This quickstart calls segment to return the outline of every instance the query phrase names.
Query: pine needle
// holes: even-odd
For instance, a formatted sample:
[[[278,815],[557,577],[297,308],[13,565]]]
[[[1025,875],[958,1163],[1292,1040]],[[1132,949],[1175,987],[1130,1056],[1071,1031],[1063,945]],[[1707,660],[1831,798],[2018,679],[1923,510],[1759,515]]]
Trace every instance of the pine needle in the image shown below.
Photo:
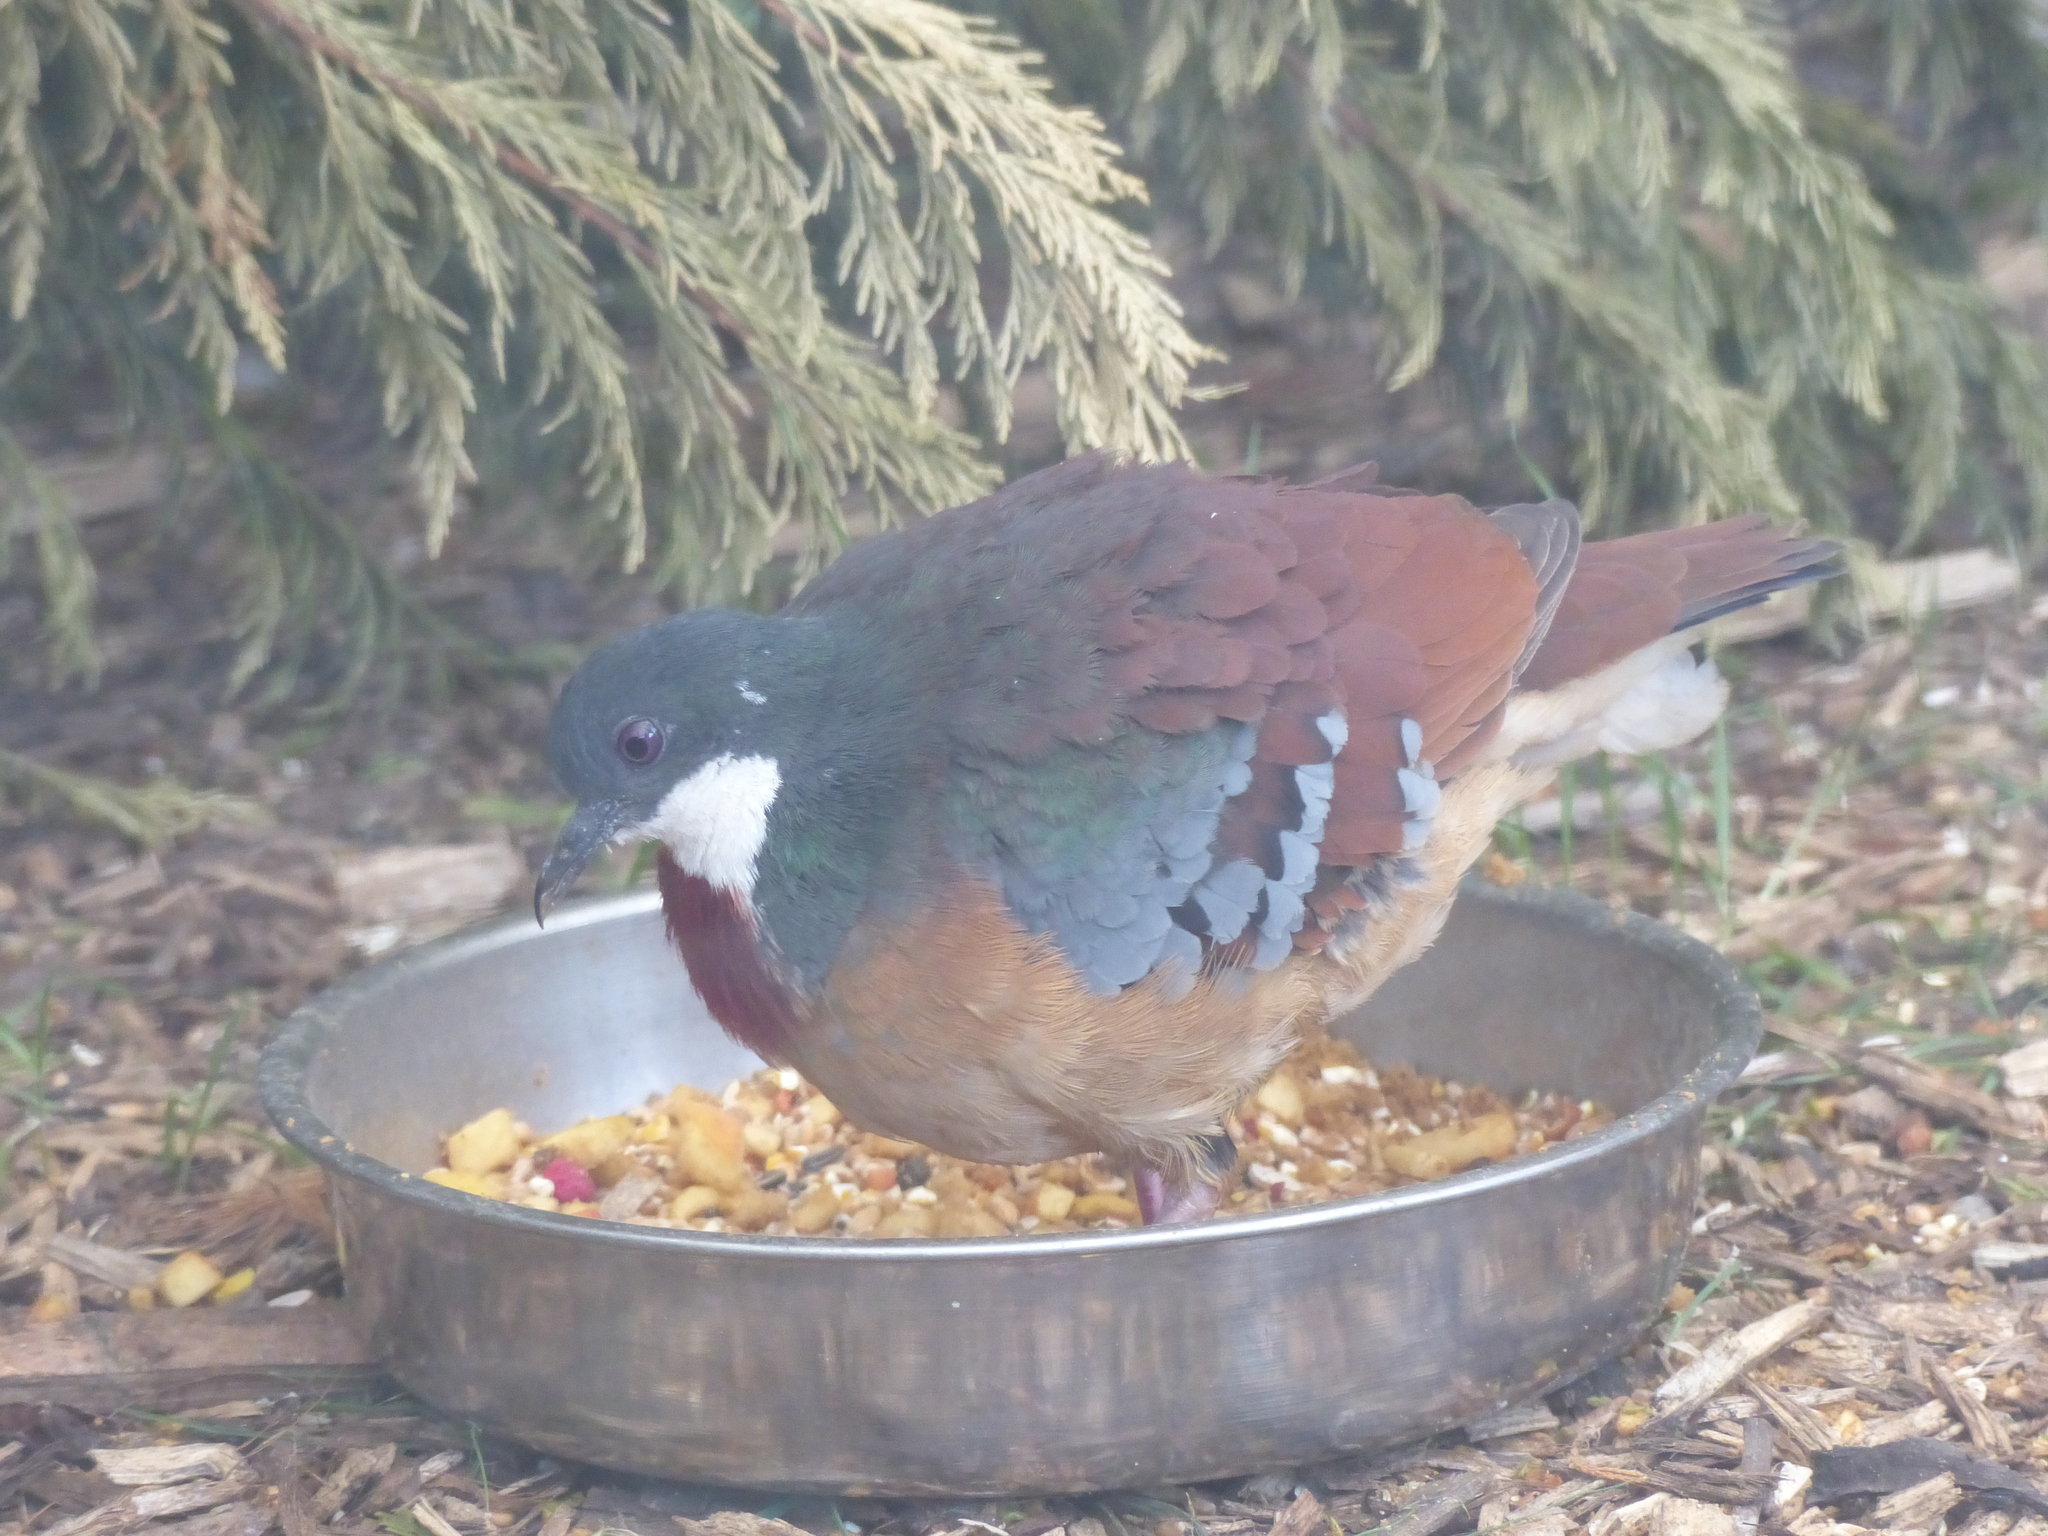
[[[565,514],[603,533],[623,569],[647,564],[690,594],[743,591],[791,523],[809,571],[844,542],[843,503],[858,495],[885,520],[970,499],[996,479],[979,441],[947,423],[946,387],[971,390],[998,441],[1022,370],[1041,363],[1054,379],[1066,443],[1162,458],[1185,451],[1172,411],[1200,359],[1154,253],[1118,212],[1146,196],[1094,114],[1058,101],[1037,60],[987,21],[923,0],[770,0],[747,21],[723,0],[575,0],[539,7],[431,0],[392,10],[355,0],[58,1],[0,11],[0,371],[18,379],[98,366],[110,329],[175,416],[228,415],[245,349],[292,378],[370,371],[390,439],[404,446],[428,551],[440,550],[477,479],[481,409],[567,440]],[[277,495],[242,495],[243,545],[259,571],[239,612],[235,684],[246,682],[315,588],[330,607],[345,591],[285,566],[345,563],[332,532],[286,534]],[[89,673],[78,615],[90,568],[47,510],[42,548],[64,668]]]

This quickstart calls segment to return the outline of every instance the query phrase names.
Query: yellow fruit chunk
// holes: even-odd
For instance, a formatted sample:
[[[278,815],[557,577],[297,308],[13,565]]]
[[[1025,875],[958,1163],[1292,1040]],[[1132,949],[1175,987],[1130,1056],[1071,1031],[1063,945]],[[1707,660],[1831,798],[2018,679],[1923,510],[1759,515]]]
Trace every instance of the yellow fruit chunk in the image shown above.
[[[934,1166],[927,1187],[940,1203],[951,1201],[972,1201],[975,1189],[962,1168],[950,1162],[939,1162]]]
[[[542,1151],[536,1158],[536,1166],[544,1165],[549,1153],[565,1156],[586,1169],[594,1169],[619,1153],[632,1142],[639,1127],[629,1115],[619,1114],[587,1119],[546,1138],[541,1144]]]
[[[749,1184],[725,1197],[724,1203],[726,1219],[732,1228],[744,1231],[758,1231],[781,1219],[789,1212],[789,1199],[779,1191],[761,1190]]]
[[[828,1229],[841,1211],[841,1199],[828,1185],[820,1183],[804,1194],[790,1207],[789,1218],[792,1229],[801,1234],[812,1235]]]
[[[210,1294],[210,1299],[216,1303],[227,1302],[249,1290],[256,1278],[255,1268],[243,1268],[221,1280]]]
[[[922,1150],[917,1144],[869,1133],[858,1137],[854,1144],[855,1150],[863,1155],[899,1161]]]
[[[1306,1112],[1306,1105],[1301,1085],[1289,1070],[1283,1069],[1274,1073],[1258,1090],[1254,1097],[1256,1105],[1290,1128],[1297,1129],[1303,1124]]]
[[[670,1108],[677,1125],[671,1145],[677,1164],[677,1173],[690,1182],[705,1184],[723,1190],[736,1190],[751,1184],[743,1159],[744,1148],[741,1125],[719,1106],[696,1101],[677,1102],[672,1095]]]
[[[934,1228],[935,1236],[947,1238],[999,1236],[1008,1234],[1009,1228],[988,1211],[975,1204],[963,1202],[946,1202],[937,1207]]]
[[[884,1216],[874,1228],[874,1236],[878,1238],[929,1238],[935,1235],[935,1206],[907,1204]]]
[[[35,1322],[61,1322],[77,1317],[81,1311],[79,1286],[76,1274],[65,1265],[48,1261],[42,1266],[41,1289],[29,1312],[30,1319]]]
[[[1505,1158],[1514,1152],[1517,1125],[1512,1114],[1498,1113],[1479,1117],[1465,1127],[1445,1127],[1424,1133],[1406,1142],[1387,1146],[1383,1152],[1387,1166],[1408,1177],[1426,1180],[1457,1172],[1480,1160]]]
[[[188,1307],[206,1298],[221,1284],[224,1277],[213,1263],[196,1250],[186,1250],[169,1261],[157,1277],[156,1286],[158,1294],[165,1303],[176,1308]]]
[[[1063,1185],[1049,1182],[1040,1186],[1035,1198],[1035,1212],[1041,1218],[1047,1220],[1063,1220],[1070,1214],[1077,1200],[1072,1190]]]
[[[424,1179],[442,1186],[489,1199],[503,1199],[508,1192],[509,1182],[503,1173],[483,1173],[434,1168],[423,1175]]]
[[[1108,1191],[1097,1191],[1076,1197],[1070,1209],[1074,1220],[1085,1221],[1112,1218],[1136,1221],[1140,1213],[1136,1202],[1124,1195]]]
[[[838,1108],[822,1095],[814,1094],[805,1105],[803,1112],[804,1118],[814,1126],[829,1128],[837,1124],[841,1117]]]
[[[689,1186],[679,1191],[670,1202],[667,1214],[668,1220],[685,1221],[706,1215],[721,1208],[724,1198],[719,1191],[708,1186],[699,1184]]]
[[[450,1169],[457,1172],[480,1173],[508,1169],[519,1156],[520,1145],[514,1118],[509,1109],[497,1108],[470,1122],[448,1137],[447,1160]]]

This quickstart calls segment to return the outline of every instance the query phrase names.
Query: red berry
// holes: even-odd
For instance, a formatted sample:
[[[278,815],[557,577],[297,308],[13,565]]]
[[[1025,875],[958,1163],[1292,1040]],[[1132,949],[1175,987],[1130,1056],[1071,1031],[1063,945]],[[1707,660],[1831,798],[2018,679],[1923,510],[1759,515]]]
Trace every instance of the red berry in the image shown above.
[[[590,1173],[580,1165],[565,1156],[556,1156],[541,1173],[554,1187],[556,1199],[564,1203],[595,1200],[597,1192],[596,1185]]]

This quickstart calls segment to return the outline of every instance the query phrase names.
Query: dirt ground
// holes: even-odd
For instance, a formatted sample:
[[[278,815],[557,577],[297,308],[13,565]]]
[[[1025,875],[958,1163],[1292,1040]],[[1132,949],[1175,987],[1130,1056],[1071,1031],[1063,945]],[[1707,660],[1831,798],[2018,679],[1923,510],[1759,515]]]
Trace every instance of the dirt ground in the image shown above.
[[[1739,958],[1765,997],[1773,1035],[1736,1090],[1713,1109],[1696,1234],[1665,1322],[1618,1363],[1526,1410],[1394,1455],[1197,1488],[1011,1503],[828,1503],[656,1485],[544,1460],[392,1395],[236,1401],[199,1415],[0,1405],[0,1530],[69,1536],[142,1529],[156,1536],[375,1535],[683,1530],[684,1536],[772,1536],[774,1530],[1093,1536],[1261,1536],[1494,1529],[1621,1536],[1652,1530],[2037,1530],[2048,1511],[2048,1119],[2048,603],[2026,599],[1938,622],[1886,627],[1844,656],[1795,636],[1726,653],[1739,692],[1721,753],[1708,741],[1666,764],[1582,765],[1566,795],[1503,829],[1488,876],[1569,884],[1679,924]],[[219,549],[177,544],[139,510],[95,519],[107,677],[95,693],[44,691],[26,660],[0,674],[0,751],[162,790],[192,828],[153,849],[86,823],[52,796],[7,801],[0,859],[0,1331],[131,1303],[122,1285],[51,1262],[49,1243],[67,1236],[157,1261],[196,1245],[222,1275],[255,1272],[233,1306],[340,1289],[318,1199],[254,1108],[252,1070],[271,1026],[323,985],[378,956],[524,901],[558,809],[540,749],[560,659],[659,610],[643,591],[564,579],[527,545],[510,556],[459,547],[428,585],[445,612],[541,664],[460,672],[446,693],[372,691],[332,719],[222,702],[232,638],[207,572]],[[30,587],[0,583],[0,655],[33,657],[40,618]],[[172,1475],[118,1455],[168,1444],[222,1448]],[[1242,440],[1243,415],[1210,423],[1215,443]],[[624,855],[598,881],[627,880]]]

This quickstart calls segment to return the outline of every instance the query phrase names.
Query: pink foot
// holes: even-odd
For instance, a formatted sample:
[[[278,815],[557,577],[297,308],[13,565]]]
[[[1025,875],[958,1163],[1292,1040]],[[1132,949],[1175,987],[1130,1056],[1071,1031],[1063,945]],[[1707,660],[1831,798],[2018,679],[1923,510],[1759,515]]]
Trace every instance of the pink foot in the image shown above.
[[[1199,1221],[1211,1216],[1219,1206],[1223,1192],[1220,1186],[1204,1180],[1169,1183],[1162,1171],[1155,1168],[1140,1168],[1134,1174],[1135,1188],[1142,1219],[1147,1226]]]

